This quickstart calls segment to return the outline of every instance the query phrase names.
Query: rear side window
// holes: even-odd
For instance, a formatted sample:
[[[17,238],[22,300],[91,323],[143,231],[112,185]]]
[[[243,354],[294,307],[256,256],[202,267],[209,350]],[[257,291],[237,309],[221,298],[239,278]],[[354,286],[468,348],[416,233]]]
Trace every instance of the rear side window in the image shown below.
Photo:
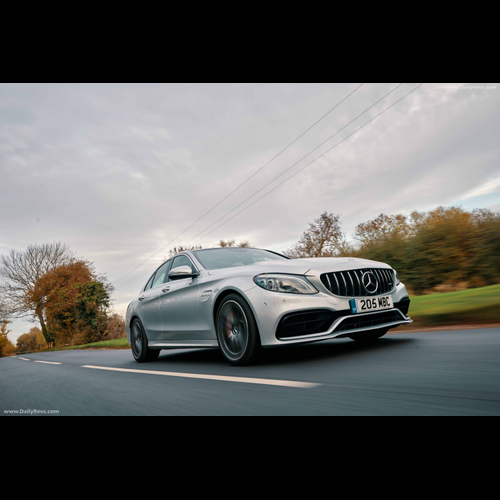
[[[154,278],[156,273],[150,278],[150,279],[144,289],[144,291],[145,291],[151,288],[153,283]]]

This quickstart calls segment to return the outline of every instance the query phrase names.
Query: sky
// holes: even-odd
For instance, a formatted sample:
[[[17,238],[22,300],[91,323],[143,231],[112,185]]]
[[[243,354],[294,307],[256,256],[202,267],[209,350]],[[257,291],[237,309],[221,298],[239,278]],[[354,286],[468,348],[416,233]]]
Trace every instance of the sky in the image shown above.
[[[464,209],[487,208],[500,211],[500,86],[495,83],[399,83],[166,84],[0,84],[0,254],[29,245],[63,241],[80,257],[91,261],[115,286],[113,309],[122,314],[151,274],[175,245],[216,246],[220,239],[248,240],[253,246],[283,252],[296,243],[312,221],[325,211],[341,214],[342,229],[351,236],[357,224],[384,214],[431,210],[439,206],[461,205]],[[9,337],[12,341],[35,325],[16,319]]]

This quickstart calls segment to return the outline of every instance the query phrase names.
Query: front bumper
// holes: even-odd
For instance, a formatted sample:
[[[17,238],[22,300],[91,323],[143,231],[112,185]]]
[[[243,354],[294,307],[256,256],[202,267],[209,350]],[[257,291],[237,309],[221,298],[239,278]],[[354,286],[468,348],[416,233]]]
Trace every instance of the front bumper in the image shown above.
[[[394,328],[401,325],[413,323],[411,318],[407,316],[409,302],[407,290],[403,284],[399,284],[390,294],[395,307],[391,309],[363,314],[352,314],[349,303],[350,297],[336,297],[322,292],[312,295],[296,295],[272,292],[256,287],[245,292],[254,311],[260,334],[262,346],[266,347],[309,342],[345,337],[355,333],[388,328]],[[305,328],[300,332],[294,332],[292,322],[304,321]],[[283,323],[288,320],[288,328],[283,329]]]

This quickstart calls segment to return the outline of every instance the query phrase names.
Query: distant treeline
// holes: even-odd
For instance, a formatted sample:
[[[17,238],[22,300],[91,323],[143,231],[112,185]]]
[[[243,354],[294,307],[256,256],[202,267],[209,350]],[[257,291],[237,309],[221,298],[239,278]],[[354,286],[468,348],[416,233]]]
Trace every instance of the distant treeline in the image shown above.
[[[451,291],[500,283],[500,214],[484,209],[477,209],[469,212],[457,207],[445,208],[441,207],[427,213],[415,211],[408,216],[400,215],[380,215],[376,219],[357,225],[354,236],[359,246],[350,252],[356,256],[386,262],[398,271],[400,278],[414,293],[419,294],[440,291]]]
[[[433,293],[480,287],[500,283],[500,214],[486,209],[465,210],[459,207],[440,207],[428,212],[413,211],[410,215],[380,215],[375,219],[357,225],[351,239],[342,231],[341,216],[326,211],[312,223],[293,247],[283,252],[289,257],[297,258],[353,256],[389,263],[397,271],[400,278],[413,294]],[[237,244],[234,240],[221,240],[218,246],[253,246],[247,241]],[[170,256],[182,250],[203,248],[197,247],[179,247],[171,250]]]
[[[433,293],[480,287],[500,283],[500,213],[485,209],[465,210],[459,207],[440,207],[428,212],[413,211],[410,215],[380,215],[375,219],[357,225],[351,239],[342,231],[341,216],[326,211],[312,223],[293,247],[283,252],[289,257],[297,258],[353,256],[389,263],[397,271],[400,278],[413,294]],[[221,240],[218,246],[253,246],[247,241],[237,244],[234,240]],[[198,247],[179,247],[171,250],[170,256],[182,250],[203,248]]]

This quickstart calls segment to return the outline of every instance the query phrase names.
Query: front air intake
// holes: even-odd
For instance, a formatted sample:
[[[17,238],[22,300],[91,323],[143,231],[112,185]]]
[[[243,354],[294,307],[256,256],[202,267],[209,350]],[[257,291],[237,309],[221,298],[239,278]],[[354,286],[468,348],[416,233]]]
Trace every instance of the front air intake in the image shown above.
[[[334,312],[329,310],[320,309],[318,310],[309,310],[287,314],[281,320],[278,326],[276,336],[279,339],[285,339],[293,337],[308,335],[325,332],[329,329],[335,320],[340,317],[351,314],[350,310]]]

